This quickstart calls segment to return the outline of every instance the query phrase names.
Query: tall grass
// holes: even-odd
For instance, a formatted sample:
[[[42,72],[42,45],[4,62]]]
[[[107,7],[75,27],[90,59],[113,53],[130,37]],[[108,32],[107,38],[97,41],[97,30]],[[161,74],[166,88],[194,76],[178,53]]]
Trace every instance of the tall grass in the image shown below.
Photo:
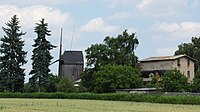
[[[148,103],[134,102],[114,101],[110,101],[90,100],[70,99],[32,99],[12,98],[1,98],[0,101],[0,112],[197,112],[200,110],[200,106],[198,105],[180,105],[164,104]]]

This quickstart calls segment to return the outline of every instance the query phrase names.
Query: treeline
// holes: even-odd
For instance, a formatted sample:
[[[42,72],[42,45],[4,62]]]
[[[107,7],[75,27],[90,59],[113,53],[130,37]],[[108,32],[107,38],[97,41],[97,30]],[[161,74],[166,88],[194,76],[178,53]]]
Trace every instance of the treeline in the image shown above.
[[[6,27],[2,27],[2,28],[5,33],[5,34],[0,40],[0,92],[23,92],[24,90],[24,77],[25,75],[23,66],[27,63],[26,57],[27,53],[23,48],[25,44],[25,42],[23,38],[22,40],[22,36],[26,34],[25,32],[21,31],[19,24],[19,19],[15,14],[11,19],[11,20],[6,23]],[[52,77],[49,67],[52,58],[53,58],[50,53],[50,49],[51,50],[57,46],[52,45],[47,39],[47,36],[51,36],[51,32],[48,28],[48,23],[45,23],[44,18],[37,23],[34,29],[34,33],[35,32],[37,36],[34,40],[34,44],[32,45],[33,49],[33,53],[31,58],[32,62],[32,69],[29,74],[32,76],[29,80],[29,91],[36,92],[47,91],[47,86],[50,82],[49,78]]]
[[[79,87],[74,87],[74,84],[66,78],[62,78],[55,76],[51,73],[49,68],[51,61],[52,57],[49,51],[56,47],[49,42],[47,38],[51,36],[51,32],[48,28],[48,24],[42,19],[35,25],[34,31],[37,36],[34,40],[31,61],[32,59],[32,69],[29,74],[31,76],[28,83],[24,85],[24,77],[25,75],[23,66],[27,63],[26,57],[27,53],[23,48],[25,44],[23,38],[21,37],[27,33],[20,31],[19,18],[15,15],[6,23],[6,27],[2,27],[5,34],[0,40],[0,92],[77,92],[84,91],[100,93],[104,93],[115,92],[116,89],[126,89],[130,88],[151,87],[155,87],[162,91],[175,92],[200,92],[200,79],[199,64],[200,60],[199,56],[200,52],[200,38],[194,37],[192,39],[192,43],[185,43],[178,46],[179,48],[175,54],[186,54],[198,61],[195,64],[195,68],[196,72],[194,80],[191,84],[188,84],[187,79],[179,70],[172,70],[165,73],[160,79],[155,76],[152,77],[152,81],[146,84],[144,84],[141,76],[140,67],[138,63],[138,58],[135,53],[135,50],[139,44],[139,41],[136,36],[136,33],[129,34],[126,29],[122,34],[120,34],[116,37],[111,37],[109,36],[104,39],[103,43],[97,44],[92,45],[85,50],[86,54],[86,67],[84,71],[81,76],[82,81],[79,83]]]
[[[97,44],[92,45],[86,49],[86,58],[87,62],[85,71],[82,75],[82,85],[87,88],[87,91],[100,93],[115,92],[116,89],[126,89],[133,88],[148,87],[152,87],[156,88],[160,91],[169,92],[200,92],[200,74],[199,69],[200,55],[200,38],[194,37],[192,39],[192,43],[185,43],[178,46],[180,48],[176,51],[175,55],[180,54],[185,54],[197,60],[195,63],[195,77],[192,83],[188,83],[187,78],[180,71],[175,69],[170,71],[165,72],[161,78],[156,76],[151,76],[152,80],[146,84],[144,84],[141,76],[140,67],[138,64],[138,59],[134,52],[136,48],[139,44],[139,42],[136,36],[136,33],[128,34],[126,30],[124,32],[116,37],[109,37],[109,36],[104,39],[103,43]]]

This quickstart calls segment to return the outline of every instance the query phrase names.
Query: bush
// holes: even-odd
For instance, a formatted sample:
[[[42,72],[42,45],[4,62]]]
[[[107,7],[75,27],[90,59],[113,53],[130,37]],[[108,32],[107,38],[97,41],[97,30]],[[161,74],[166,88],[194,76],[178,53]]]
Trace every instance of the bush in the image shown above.
[[[64,77],[63,78],[62,77],[57,85],[57,91],[60,92],[75,92],[76,88],[74,86],[73,82],[71,82],[68,78]]]
[[[184,95],[172,95],[154,94],[128,94],[110,93],[105,94],[87,93],[64,93],[59,92],[55,93],[0,93],[0,98],[31,98],[54,99],[78,99],[97,100],[101,100],[120,101],[126,101],[141,102],[158,103],[177,104],[185,104],[200,105],[200,96]]]
[[[200,92],[200,70],[198,70],[195,75],[195,78],[192,80],[194,81],[191,87],[193,92]]]
[[[123,65],[125,66],[119,65],[104,65],[106,66],[101,66],[99,70],[98,71],[94,73],[94,92],[100,93],[115,92],[115,88],[116,89],[133,88],[142,87],[143,83],[142,78],[139,76],[140,72],[139,70],[130,66]]]
[[[189,85],[187,81],[187,77],[183,76],[185,75],[183,74],[178,70],[174,69],[176,70],[166,71],[164,74],[161,78],[161,86],[163,89],[163,91],[172,92],[181,92],[188,91],[188,89]]]

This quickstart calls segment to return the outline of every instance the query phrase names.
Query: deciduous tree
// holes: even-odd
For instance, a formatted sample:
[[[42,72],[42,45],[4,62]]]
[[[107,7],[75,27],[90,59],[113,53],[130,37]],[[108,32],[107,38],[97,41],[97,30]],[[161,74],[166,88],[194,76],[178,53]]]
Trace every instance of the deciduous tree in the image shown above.
[[[180,45],[178,45],[178,49],[175,53],[175,55],[184,54],[185,54],[197,60],[195,63],[195,71],[197,71],[199,69],[200,65],[200,38],[196,37],[192,37],[191,41],[193,42],[189,43],[183,43]]]
[[[180,92],[187,91],[188,88],[187,77],[184,76],[179,70],[175,69],[175,70],[166,71],[162,77],[161,78],[161,86],[163,89],[163,91],[172,92]]]
[[[98,71],[94,73],[94,92],[102,93],[105,92],[115,92],[115,89],[135,88],[142,87],[143,83],[142,78],[138,75],[140,75],[140,71],[137,69],[130,66],[124,65],[112,65],[108,64],[110,65],[101,66],[99,70]]]
[[[138,59],[135,54],[135,49],[139,43],[138,39],[136,38],[136,34],[134,33],[133,32],[130,36],[127,32],[127,30],[126,30],[121,34],[116,37],[117,38],[111,37],[109,37],[109,36],[104,39],[104,43],[103,44],[99,44],[91,45],[86,51],[87,67],[91,67],[92,66],[97,68],[101,66],[102,65],[110,64],[127,65],[134,67],[136,66]]]
[[[139,42],[137,38],[135,33],[129,34],[128,35],[127,30],[126,30],[121,34],[116,37],[117,38],[111,37],[109,37],[109,36],[104,39],[104,43],[100,44],[95,44],[90,47],[86,49],[86,58],[87,62],[86,64],[86,68],[83,74],[82,75],[82,84],[90,90],[88,91],[94,90],[94,84],[96,80],[94,74],[99,71],[99,70],[101,67],[109,64],[114,65],[123,65],[130,66],[135,68],[137,66],[138,60],[137,56],[135,54],[135,50]]]

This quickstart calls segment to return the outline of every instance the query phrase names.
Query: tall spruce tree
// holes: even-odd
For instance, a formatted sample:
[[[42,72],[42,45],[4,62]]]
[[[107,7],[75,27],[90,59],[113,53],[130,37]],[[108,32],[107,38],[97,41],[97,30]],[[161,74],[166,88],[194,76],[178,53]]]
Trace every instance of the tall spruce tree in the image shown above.
[[[50,76],[50,71],[49,66],[51,62],[52,57],[53,58],[50,53],[50,49],[51,50],[56,47],[52,45],[46,38],[47,36],[51,36],[50,32],[52,32],[46,27],[48,27],[48,23],[45,23],[43,18],[40,22],[41,23],[36,23],[35,32],[37,34],[37,38],[33,41],[35,42],[33,45],[34,48],[32,52],[33,52],[32,58],[31,59],[33,60],[32,65],[32,69],[30,73],[32,76],[30,79],[30,83],[32,88],[32,91],[37,91],[39,92],[46,91],[46,87],[48,83],[48,79]]]
[[[2,27],[2,28],[5,33],[5,34],[0,40],[1,41],[0,48],[0,54],[1,52],[0,61],[0,91],[13,92],[22,92],[24,84],[24,75],[25,77],[24,69],[21,67],[27,62],[25,59],[27,52],[26,52],[23,50],[24,42],[21,37],[21,36],[25,35],[25,33],[21,31],[20,32],[19,19],[15,14],[11,19],[11,20],[6,23],[6,26],[8,27]]]

